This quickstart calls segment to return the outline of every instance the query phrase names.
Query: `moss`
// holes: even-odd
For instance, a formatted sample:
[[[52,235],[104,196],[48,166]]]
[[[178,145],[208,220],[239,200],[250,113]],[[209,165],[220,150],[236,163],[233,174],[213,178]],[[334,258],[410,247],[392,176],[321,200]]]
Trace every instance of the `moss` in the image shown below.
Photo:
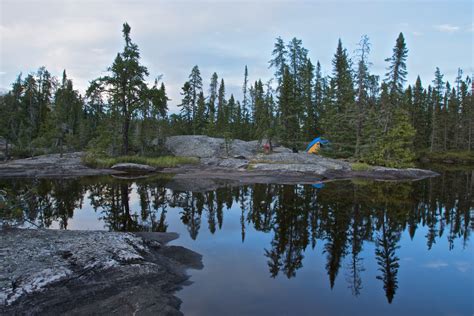
[[[372,169],[373,168],[369,165],[365,163],[360,162],[356,162],[351,164],[351,167],[353,171],[367,171]]]
[[[122,163],[131,163],[144,164],[152,166],[158,168],[166,168],[175,167],[179,165],[186,164],[195,164],[199,162],[198,158],[190,157],[164,156],[156,157],[129,156],[109,157],[104,157],[96,156],[92,154],[87,154],[82,158],[83,163],[88,166],[94,168],[109,168],[115,164]]]

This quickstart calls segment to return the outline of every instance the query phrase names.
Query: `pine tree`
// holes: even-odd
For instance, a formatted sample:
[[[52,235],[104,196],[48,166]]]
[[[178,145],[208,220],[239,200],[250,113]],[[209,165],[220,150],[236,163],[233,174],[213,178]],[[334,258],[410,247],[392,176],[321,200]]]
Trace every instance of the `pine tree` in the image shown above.
[[[355,150],[354,154],[356,158],[360,158],[360,148],[362,144],[362,132],[364,125],[364,120],[366,116],[369,101],[367,88],[368,89],[370,77],[368,70],[368,64],[367,59],[370,52],[370,45],[368,37],[364,35],[359,43],[359,47],[358,51],[359,55],[359,59],[356,78],[357,86],[357,108],[355,112],[354,122],[355,126],[356,137]]]
[[[392,57],[386,59],[385,61],[390,63],[388,70],[386,74],[386,81],[388,85],[390,94],[399,96],[403,94],[403,86],[406,80],[407,71],[406,68],[406,60],[408,52],[403,34],[404,33],[400,33],[396,41],[395,47],[393,48],[393,52]]]
[[[216,117],[216,104],[218,88],[218,77],[217,73],[214,72],[211,78],[210,88],[209,89],[208,108],[207,112],[208,122],[207,133],[210,135],[214,135],[215,133]]]
[[[196,127],[194,123],[196,121],[197,103],[199,93],[202,92],[202,79],[200,74],[200,70],[196,64],[192,69],[191,73],[189,77],[189,82],[191,90],[191,101],[190,99],[191,104],[192,116],[192,126],[193,134],[196,134]]]
[[[139,107],[143,96],[147,92],[147,87],[145,81],[145,77],[149,74],[147,68],[140,64],[140,53],[137,45],[131,41],[130,34],[131,29],[128,23],[124,23],[122,32],[125,42],[123,52],[118,53],[111,67],[108,68],[110,75],[99,79],[101,83],[108,87],[108,92],[115,106],[119,108],[122,121],[122,130],[121,134],[122,138],[122,154],[127,155],[129,151],[129,135],[131,119]]]
[[[184,85],[183,85],[181,94],[183,97],[180,105],[177,106],[181,108],[180,113],[181,118],[185,125],[186,132],[185,130],[184,133],[186,134],[191,133],[193,132],[192,128],[193,120],[193,110],[192,103],[193,93],[191,85],[188,80]]]
[[[441,73],[439,68],[437,66],[435,73],[435,79],[433,80],[432,107],[431,127],[430,146],[430,152],[438,150],[440,142],[440,131],[441,115],[444,90],[444,85],[443,76]]]
[[[343,49],[341,40],[339,40],[336,52],[332,61],[333,67],[333,73],[330,85],[331,103],[330,108],[326,109],[323,122],[325,131],[338,151],[344,155],[351,155],[354,151],[355,139],[355,127],[354,123],[355,109],[355,95],[351,69],[350,65],[350,61],[347,55],[346,49]]]
[[[226,114],[227,108],[226,110],[227,103],[225,97],[225,86],[224,79],[221,79],[221,82],[219,86],[217,98],[217,116],[216,125],[217,133],[221,136],[223,135],[224,131],[228,130],[227,129],[227,125]]]
[[[279,100],[279,105],[280,121],[281,131],[280,129],[281,138],[285,145],[290,146],[295,149],[297,148],[297,137],[299,133],[299,124],[297,114],[295,110],[296,107],[294,97],[293,91],[293,87],[294,83],[290,74],[288,67],[285,67],[282,83],[278,100]]]
[[[283,80],[284,69],[287,64],[287,52],[285,44],[282,38],[278,36],[274,45],[274,49],[272,53],[273,58],[269,62],[269,68],[275,68],[275,75],[274,75],[277,80],[277,91],[278,93],[282,84]]]
[[[194,127],[194,133],[200,134],[204,132],[206,125],[207,118],[206,117],[206,103],[204,95],[202,91],[201,90],[198,96],[197,101],[195,120]]]
[[[318,121],[317,114],[317,110],[315,104],[313,90],[314,67],[310,59],[308,59],[302,74],[303,78],[303,83],[302,96],[304,111],[304,123],[303,127],[304,131],[304,138],[309,141],[317,135]]]

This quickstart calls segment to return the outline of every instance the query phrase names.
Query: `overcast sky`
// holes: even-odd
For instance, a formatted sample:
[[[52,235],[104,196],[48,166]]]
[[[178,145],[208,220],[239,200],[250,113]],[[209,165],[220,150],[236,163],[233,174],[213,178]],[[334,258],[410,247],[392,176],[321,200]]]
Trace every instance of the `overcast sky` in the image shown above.
[[[325,74],[331,73],[331,61],[339,37],[351,56],[362,34],[368,34],[372,45],[370,57],[372,72],[383,76],[386,66],[384,59],[390,56],[398,33],[404,32],[408,48],[408,77],[410,84],[420,75],[425,87],[431,82],[435,68],[439,67],[449,81],[453,80],[460,66],[468,76],[474,72],[474,45],[473,2],[456,0],[356,1],[238,1],[177,1],[47,0],[0,0],[0,89],[8,89],[19,73],[28,74],[43,65],[57,77],[65,69],[79,91],[83,93],[89,81],[103,75],[123,45],[121,33],[123,22],[127,21],[132,28],[131,38],[140,48],[143,63],[150,71],[150,82],[161,73],[170,97],[171,111],[180,101],[180,89],[195,64],[199,65],[206,90],[212,73],[216,72],[225,80],[228,94],[233,93],[239,98],[243,78],[244,66],[248,65],[251,81],[261,78],[265,81],[271,78],[273,71],[267,68],[275,38],[281,36],[286,42],[293,37],[302,39],[311,59],[320,61]]]

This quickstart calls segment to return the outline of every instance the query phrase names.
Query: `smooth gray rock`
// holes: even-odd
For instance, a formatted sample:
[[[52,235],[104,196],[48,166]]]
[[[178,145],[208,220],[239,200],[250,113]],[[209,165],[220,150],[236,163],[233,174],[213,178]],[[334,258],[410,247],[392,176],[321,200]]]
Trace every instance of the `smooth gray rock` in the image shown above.
[[[112,166],[111,169],[115,170],[122,171],[129,173],[148,173],[155,172],[157,169],[151,166],[142,164],[130,163],[119,163]]]
[[[199,135],[180,135],[176,136],[168,137],[165,143],[165,148],[177,156],[190,157],[207,158],[216,157],[220,157],[222,151],[224,146],[224,139],[212,138],[207,136]]]
[[[225,159],[219,158],[202,158],[201,160],[201,164],[208,166],[213,166],[225,168],[239,169],[246,168],[250,162],[246,159],[242,159],[230,158]]]
[[[115,171],[110,169],[95,169],[85,166],[82,162],[82,157],[86,154],[83,152],[75,152],[73,153],[65,153],[62,158],[59,154],[42,155],[24,159],[19,159],[0,164],[0,178],[34,177],[43,177],[58,178],[88,176],[111,174],[119,174],[123,172],[119,171]]]
[[[218,158],[241,157],[248,159],[254,158],[260,150],[262,146],[266,141],[245,141],[237,139],[230,140],[226,146],[226,141],[222,138],[214,138],[202,135],[181,135],[168,137],[165,144],[167,150],[178,156],[205,158]],[[292,150],[275,145],[274,150],[277,152],[288,152]]]
[[[169,241],[178,238],[177,234],[161,233],[131,233],[87,231],[6,229],[0,231],[0,315],[61,315],[65,314],[82,315],[115,313],[121,315],[143,314],[158,315],[180,315],[179,308],[180,300],[172,295],[188,279],[186,268],[202,269],[202,256],[182,247],[165,245]]]
[[[301,164],[297,164],[275,163],[258,163],[251,166],[252,170],[261,171],[274,171],[284,173],[293,172],[308,173],[312,173],[321,175],[325,173],[328,169],[327,167],[321,165]]]
[[[253,166],[257,168],[264,168],[267,170],[274,169],[270,166],[261,166],[268,164],[274,164],[285,165],[287,170],[291,171],[304,170],[317,170],[317,172],[321,172],[321,170],[350,170],[351,168],[349,163],[344,161],[327,158],[317,155],[305,153],[293,153],[283,152],[281,153],[275,153],[267,155],[258,155],[255,160],[257,163]],[[306,165],[304,166],[296,166],[298,165]]]

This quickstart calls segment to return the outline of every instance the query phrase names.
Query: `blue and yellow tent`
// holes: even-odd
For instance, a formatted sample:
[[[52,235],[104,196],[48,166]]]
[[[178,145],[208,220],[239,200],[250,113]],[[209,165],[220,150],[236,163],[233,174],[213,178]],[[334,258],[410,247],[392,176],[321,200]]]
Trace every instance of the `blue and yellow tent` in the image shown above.
[[[329,141],[327,140],[321,139],[320,137],[316,137],[318,138],[313,139],[307,147],[306,150],[307,153],[311,153],[316,154],[319,152],[321,145],[325,145],[329,143]]]

